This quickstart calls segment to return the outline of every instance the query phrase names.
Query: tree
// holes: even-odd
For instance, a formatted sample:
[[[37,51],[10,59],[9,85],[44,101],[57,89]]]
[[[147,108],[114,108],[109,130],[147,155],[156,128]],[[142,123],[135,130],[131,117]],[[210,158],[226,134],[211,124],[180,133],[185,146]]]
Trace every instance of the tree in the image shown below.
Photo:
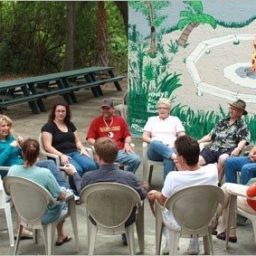
[[[109,61],[108,54],[107,45],[108,41],[107,28],[107,23],[105,6],[105,2],[103,1],[99,1],[98,4],[98,48],[100,61],[103,66],[108,66]]]
[[[185,11],[181,11],[180,14],[181,19],[179,21],[177,25],[180,30],[184,29],[181,35],[177,41],[177,42],[180,46],[185,47],[189,36],[193,29],[199,25],[201,23],[208,24],[212,26],[215,29],[217,25],[217,21],[216,20],[213,16],[206,14],[203,13],[203,5],[201,1],[202,0],[189,0],[187,1],[183,1],[184,3],[188,5]]]
[[[156,44],[156,27],[159,27],[163,21],[167,18],[167,16],[161,15],[157,15],[157,11],[161,10],[162,8],[166,7],[171,3],[168,1],[133,1],[129,2],[130,6],[137,11],[141,12],[144,15],[148,21],[150,29],[150,39],[151,37],[150,45],[150,49],[147,51],[152,54],[156,53],[157,49]]]
[[[63,70],[69,70],[74,69],[74,44],[75,24],[75,2],[76,4],[75,0],[74,2],[69,1],[71,2],[66,2],[67,18],[66,17],[67,22],[66,39],[65,53],[64,66]]]
[[[122,16],[124,23],[126,33],[127,39],[128,37],[128,2],[124,1],[114,1],[114,2],[118,8]]]

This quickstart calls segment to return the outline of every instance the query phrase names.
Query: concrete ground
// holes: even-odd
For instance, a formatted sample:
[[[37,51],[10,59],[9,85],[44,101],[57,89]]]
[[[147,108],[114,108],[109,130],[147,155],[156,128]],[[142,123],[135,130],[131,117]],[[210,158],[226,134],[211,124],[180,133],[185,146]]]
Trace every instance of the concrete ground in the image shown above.
[[[14,133],[26,137],[38,138],[41,126],[47,121],[48,112],[37,115],[32,114],[30,108],[25,104],[9,108],[3,113],[10,116],[14,121]],[[76,125],[80,134],[80,138],[85,142],[85,133],[91,119],[99,113],[99,108],[102,98],[94,98],[90,91],[82,91],[77,93],[78,99],[78,103],[71,106],[72,112],[72,119]],[[244,226],[239,226],[237,234],[239,241],[235,244],[231,244],[228,251],[225,250],[225,242],[217,239],[213,236],[213,243],[216,255],[255,255],[256,247],[251,223],[249,222]],[[121,255],[129,254],[128,247],[122,245],[121,236],[109,236],[98,234],[96,241],[95,255]],[[155,226],[154,217],[151,212],[147,201],[145,201],[145,255],[155,255]],[[78,254],[83,255],[88,254],[86,221],[85,216],[85,210],[81,204],[77,209],[80,249]],[[9,255],[13,253],[13,248],[9,248],[9,241],[4,214],[4,211],[0,211],[0,255]],[[38,245],[34,245],[32,240],[25,240],[21,241],[19,249],[19,254],[33,255],[44,254],[44,249],[43,240],[41,239]],[[71,242],[55,248],[55,254],[62,255],[70,255],[75,254],[74,240],[69,241]],[[124,92],[119,92],[115,91],[111,88],[104,88],[104,97],[112,97],[116,104],[120,103]],[[155,170],[153,173],[152,184],[152,188],[160,190],[162,185],[162,170]],[[186,254],[189,241],[188,239],[180,239],[180,249],[178,253],[183,255]],[[134,138],[134,142],[136,146],[136,150],[141,157],[142,155],[142,142],[140,138]],[[56,97],[45,100],[48,110],[51,108],[52,104],[61,99],[60,97]],[[68,218],[65,223],[65,229],[67,233],[73,236],[70,220]],[[136,175],[140,178],[142,177],[142,164],[137,171]],[[203,248],[202,239],[200,239],[200,254],[203,253]]]

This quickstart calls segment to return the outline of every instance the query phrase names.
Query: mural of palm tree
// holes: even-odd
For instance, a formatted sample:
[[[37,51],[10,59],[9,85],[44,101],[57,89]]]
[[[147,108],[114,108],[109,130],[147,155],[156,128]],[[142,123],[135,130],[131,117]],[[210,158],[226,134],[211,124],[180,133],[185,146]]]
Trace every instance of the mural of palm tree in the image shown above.
[[[185,11],[181,11],[180,14],[180,19],[177,25],[179,29],[183,31],[181,35],[177,41],[178,45],[185,47],[187,43],[188,38],[193,29],[199,25],[201,23],[208,24],[212,26],[215,29],[217,25],[217,21],[216,20],[213,16],[203,13],[203,5],[201,0],[196,1],[192,0],[188,0],[190,1],[183,1],[184,3],[188,5]]]
[[[148,51],[149,54],[154,54],[157,52],[156,33],[156,27],[159,27],[163,21],[167,18],[167,16],[161,15],[157,15],[157,11],[168,6],[171,3],[168,1],[130,1],[129,4],[134,10],[140,12],[145,16],[148,21],[148,22],[150,29],[150,47]]]

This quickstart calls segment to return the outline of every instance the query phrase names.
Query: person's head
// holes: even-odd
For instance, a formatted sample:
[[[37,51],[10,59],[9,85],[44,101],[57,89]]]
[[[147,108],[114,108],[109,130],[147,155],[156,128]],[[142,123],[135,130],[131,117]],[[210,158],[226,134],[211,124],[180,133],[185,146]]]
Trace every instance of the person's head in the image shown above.
[[[105,164],[106,163],[111,164],[115,162],[118,151],[118,149],[114,141],[107,137],[102,137],[97,139],[94,145],[96,153],[98,156],[99,160],[103,160]]]
[[[7,136],[11,134],[12,130],[12,126],[13,122],[8,116],[4,115],[0,115],[0,137],[1,139],[5,139]]]
[[[113,115],[115,111],[114,104],[113,105],[113,100],[109,98],[105,98],[107,99],[104,99],[101,105],[101,110],[103,118],[108,119],[110,119]]]
[[[55,120],[63,122],[67,124],[68,123],[71,121],[71,113],[69,105],[65,103],[58,103],[53,106],[51,111],[49,115],[48,121],[53,121]]]
[[[37,160],[39,156],[39,144],[37,140],[28,138],[23,143],[21,147],[22,153],[25,163],[26,166],[28,167],[33,165]]]
[[[171,108],[171,103],[169,99],[165,98],[160,98],[157,103],[156,106],[158,110],[159,116],[161,119],[165,119],[169,116]]]
[[[230,117],[234,119],[238,119],[243,115],[247,115],[246,107],[246,103],[243,100],[239,99],[238,100],[232,103],[229,103],[230,107],[229,108]]]
[[[193,167],[194,166],[198,163],[199,158],[200,148],[198,142],[194,139],[189,136],[185,135],[177,138],[175,142],[175,147],[177,154],[177,159],[181,165],[184,163],[189,166]]]

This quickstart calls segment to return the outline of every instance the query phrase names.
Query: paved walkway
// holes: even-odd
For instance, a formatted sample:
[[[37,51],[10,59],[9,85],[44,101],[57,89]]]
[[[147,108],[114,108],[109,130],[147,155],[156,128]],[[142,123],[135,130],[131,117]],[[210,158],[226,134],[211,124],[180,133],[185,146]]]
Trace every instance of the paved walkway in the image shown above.
[[[14,133],[26,137],[38,138],[41,126],[47,121],[48,112],[37,115],[31,114],[31,109],[25,104],[13,107],[11,107],[4,113],[11,117],[14,121]],[[102,98],[94,98],[89,91],[84,91],[78,94],[78,104],[72,105],[72,119],[76,125],[80,133],[80,137],[84,142],[85,132],[91,119],[99,113],[99,108]],[[230,249],[225,252],[225,242],[218,240],[214,237],[213,239],[215,254],[222,255],[255,255],[256,249],[251,225],[249,222],[246,226],[238,227],[238,244],[230,244]],[[122,246],[121,240],[121,236],[107,236],[98,234],[96,242],[95,254],[102,255],[122,255],[129,254],[128,247]],[[155,227],[154,218],[149,208],[147,201],[145,201],[145,254],[150,255],[155,255]],[[82,255],[88,254],[85,212],[83,206],[77,206],[78,225],[80,240],[80,247],[79,254]],[[4,213],[0,210],[0,255],[11,255],[13,251],[9,246],[9,242],[8,235],[6,230],[6,224],[4,220]],[[38,245],[34,245],[31,240],[20,242],[19,254],[33,255],[38,254],[44,254],[44,247],[42,239]],[[74,241],[73,240],[68,243],[55,248],[55,254],[62,255],[69,255],[76,254],[75,251]],[[156,170],[153,172],[152,185],[153,189],[161,189],[162,183],[162,177],[161,170]],[[120,103],[123,92],[118,92],[111,90],[104,91],[105,97],[112,97],[115,103]],[[186,254],[189,239],[181,239],[180,244],[180,249],[179,254]],[[141,138],[136,138],[134,142],[136,146],[136,151],[142,156]],[[65,228],[66,232],[73,235],[69,218],[65,223]],[[53,103],[59,100],[60,96],[46,101],[49,110]],[[135,174],[140,178],[142,177],[142,165]],[[202,239],[200,241],[200,253],[203,253]]]

